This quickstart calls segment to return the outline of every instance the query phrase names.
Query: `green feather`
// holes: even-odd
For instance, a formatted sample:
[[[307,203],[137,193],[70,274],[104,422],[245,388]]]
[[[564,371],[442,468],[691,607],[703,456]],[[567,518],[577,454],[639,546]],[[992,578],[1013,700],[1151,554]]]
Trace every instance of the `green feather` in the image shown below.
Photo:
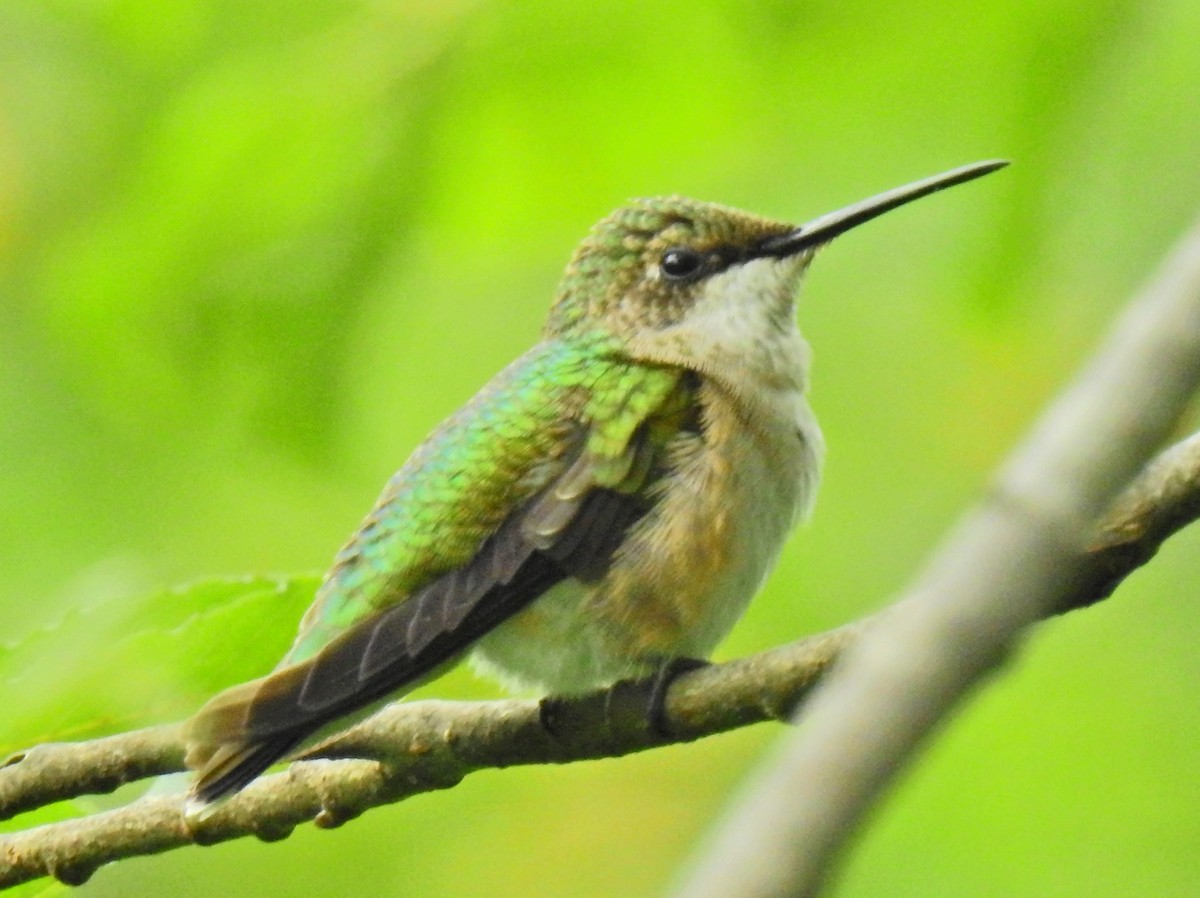
[[[642,487],[649,463],[633,451],[635,433],[661,409],[676,410],[682,373],[676,368],[648,366],[623,357],[612,337],[599,336],[542,342],[501,372],[466,405],[431,434],[390,481],[371,512],[339,554],[302,623],[299,637],[280,667],[309,659],[333,638],[377,610],[403,601],[438,575],[467,564],[483,542],[517,508],[564,471],[575,439],[584,431],[590,485],[630,492]],[[673,429],[659,424],[654,431],[660,445]]]

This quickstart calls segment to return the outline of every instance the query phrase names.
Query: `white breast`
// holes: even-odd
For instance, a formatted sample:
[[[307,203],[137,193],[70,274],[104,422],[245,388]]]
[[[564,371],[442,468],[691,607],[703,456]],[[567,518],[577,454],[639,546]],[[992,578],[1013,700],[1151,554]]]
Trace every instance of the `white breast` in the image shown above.
[[[704,436],[682,434],[673,450],[673,466],[653,511],[631,529],[608,574],[596,585],[564,581],[481,641],[473,657],[479,665],[511,683],[557,693],[577,692],[647,672],[668,657],[705,657],[735,624],[771,569],[792,527],[809,511],[816,491],[823,454],[822,436],[804,396],[810,352],[794,321],[794,297],[809,254],[782,260],[757,259],[710,278],[688,314],[676,324],[632,337],[627,348],[635,358],[688,368],[701,374]]]

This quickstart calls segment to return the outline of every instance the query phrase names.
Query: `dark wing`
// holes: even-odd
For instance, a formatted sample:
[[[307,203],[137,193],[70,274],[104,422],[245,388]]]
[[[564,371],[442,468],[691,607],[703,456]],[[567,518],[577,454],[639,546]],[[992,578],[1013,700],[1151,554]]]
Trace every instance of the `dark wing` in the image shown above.
[[[415,682],[460,654],[475,641],[564,579],[595,580],[604,574],[627,529],[649,509],[642,489],[596,487],[590,457],[584,450],[561,476],[508,518],[467,563],[434,579],[405,601],[364,618],[309,659],[219,694],[188,723],[188,764],[201,772],[191,794],[201,806],[236,792],[323,726]],[[639,460],[655,452],[645,431],[637,433],[626,451]],[[641,479],[650,476],[652,463],[637,462]]]

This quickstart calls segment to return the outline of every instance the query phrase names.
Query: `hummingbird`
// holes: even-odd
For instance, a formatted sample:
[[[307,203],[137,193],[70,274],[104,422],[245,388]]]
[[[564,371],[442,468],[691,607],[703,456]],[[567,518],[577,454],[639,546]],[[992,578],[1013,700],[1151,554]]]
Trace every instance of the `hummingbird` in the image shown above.
[[[555,696],[572,695],[665,670],[681,660],[706,658],[739,618],[773,566],[793,526],[808,514],[818,485],[825,443],[806,398],[811,353],[795,321],[798,285],[818,250],[851,228],[930,193],[986,175],[1008,163],[998,160],[968,165],[882,193],[797,226],[678,196],[633,200],[598,223],[570,258],[539,341],[432,432],[391,479],[361,525],[337,555],[302,620],[293,646],[271,674],[220,692],[186,723],[187,765],[198,772],[187,805],[191,813],[240,790],[274,763],[352,718],[431,679],[468,654],[477,668],[514,688]]]

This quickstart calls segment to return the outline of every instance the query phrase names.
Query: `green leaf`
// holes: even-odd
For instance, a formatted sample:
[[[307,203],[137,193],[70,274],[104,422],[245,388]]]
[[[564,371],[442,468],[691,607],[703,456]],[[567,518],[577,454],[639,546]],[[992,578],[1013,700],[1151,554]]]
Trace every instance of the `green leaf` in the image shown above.
[[[13,644],[0,647],[0,706],[5,707],[0,756],[43,741],[81,739],[184,718],[215,692],[229,685],[268,673],[289,647],[301,615],[313,597],[319,577],[276,578],[252,576],[208,581],[138,597],[103,602],[68,613],[57,625],[34,632]]]
[[[70,888],[62,883],[55,880],[40,879],[15,887],[9,894],[10,898],[58,898],[70,894]]]

